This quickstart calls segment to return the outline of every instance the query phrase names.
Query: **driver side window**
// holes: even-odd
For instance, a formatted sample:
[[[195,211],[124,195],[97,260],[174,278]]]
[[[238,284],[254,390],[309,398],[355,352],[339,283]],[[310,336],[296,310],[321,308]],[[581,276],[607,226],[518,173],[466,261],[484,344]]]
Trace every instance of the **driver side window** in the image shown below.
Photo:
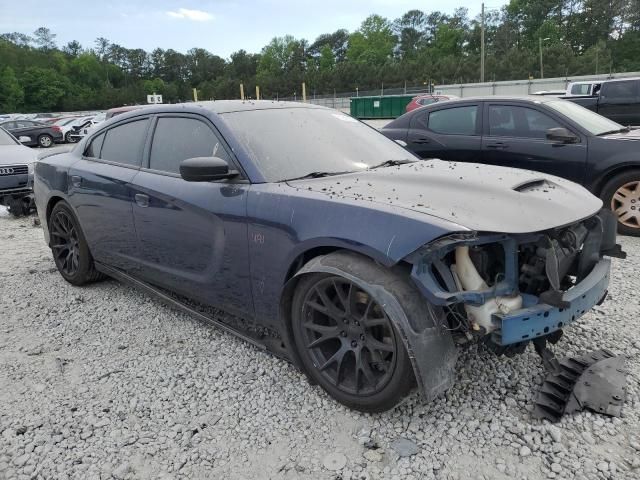
[[[193,118],[179,117],[160,117],[154,132],[149,163],[149,169],[178,174],[180,163],[185,159],[197,157],[218,157],[230,162],[229,157],[220,139],[205,122]]]

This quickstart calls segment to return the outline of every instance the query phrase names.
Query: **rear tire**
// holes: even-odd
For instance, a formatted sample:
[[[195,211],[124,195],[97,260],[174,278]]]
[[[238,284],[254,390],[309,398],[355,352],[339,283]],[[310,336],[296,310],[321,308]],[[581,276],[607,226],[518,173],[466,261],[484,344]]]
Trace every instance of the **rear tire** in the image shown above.
[[[72,138],[71,132],[67,132],[65,135],[65,142],[68,143],[76,143],[77,141],[73,136]]]
[[[358,278],[359,285],[342,276],[324,273],[311,273],[302,277],[295,290],[292,305],[292,330],[297,351],[307,373],[332,397],[347,407],[366,412],[381,412],[393,408],[406,396],[415,385],[413,369],[402,339],[394,323],[382,306],[382,300],[369,293],[376,290],[370,287],[373,280],[378,286],[386,280],[398,280],[389,270],[363,257],[349,256],[349,262],[344,263],[344,272],[357,277],[353,272],[362,271],[373,271],[368,264],[375,265],[375,273],[378,278]],[[361,263],[353,268],[355,262]]]
[[[85,238],[78,221],[69,205],[62,201],[55,205],[49,217],[48,223],[51,240],[50,244],[56,266],[64,279],[71,284],[79,286],[102,279],[104,275],[95,269],[95,265]]]
[[[17,218],[27,215],[29,213],[24,201],[20,198],[16,198],[8,200],[8,210],[11,215]]]
[[[601,197],[605,208],[611,209],[617,216],[618,220],[618,233],[625,235],[636,236],[640,236],[640,170],[633,170],[631,171],[623,172],[611,178],[604,186],[601,193]]]
[[[54,142],[52,136],[51,136],[47,134],[43,134],[38,137],[38,145],[43,148],[48,148],[52,146]]]

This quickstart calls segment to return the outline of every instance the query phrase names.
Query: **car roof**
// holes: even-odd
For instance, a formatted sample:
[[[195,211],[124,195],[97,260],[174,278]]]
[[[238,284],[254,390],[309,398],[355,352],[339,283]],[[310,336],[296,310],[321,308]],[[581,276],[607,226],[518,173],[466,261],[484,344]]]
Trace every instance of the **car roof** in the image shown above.
[[[142,106],[135,107],[135,112],[130,112],[117,117],[123,119],[140,114],[142,109],[146,113],[175,112],[193,112],[202,109],[208,110],[218,114],[237,112],[261,110],[301,108],[326,109],[326,107],[316,105],[302,102],[276,101],[265,100],[218,100],[212,101],[193,102],[176,104],[165,104]]]
[[[125,112],[145,107],[145,105],[131,105],[133,106],[129,106],[115,107],[107,110],[107,112]]]

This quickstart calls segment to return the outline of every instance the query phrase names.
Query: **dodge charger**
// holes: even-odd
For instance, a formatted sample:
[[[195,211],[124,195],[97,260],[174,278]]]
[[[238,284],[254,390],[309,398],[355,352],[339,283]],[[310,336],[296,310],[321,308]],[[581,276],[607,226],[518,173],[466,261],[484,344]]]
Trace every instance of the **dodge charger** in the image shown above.
[[[391,408],[416,387],[428,401],[452,386],[457,354],[466,345],[481,342],[498,353],[518,354],[533,342],[537,348],[558,339],[563,330],[605,298],[610,274],[610,257],[621,254],[615,243],[615,218],[584,187],[552,175],[495,166],[420,159],[371,127],[335,110],[301,103],[220,101],[195,104],[155,106],[125,113],[98,126],[70,152],[48,157],[37,163],[34,185],[38,212],[58,270],[67,282],[78,286],[110,276],[138,288],[292,362],[336,400],[352,408],[372,412]]]

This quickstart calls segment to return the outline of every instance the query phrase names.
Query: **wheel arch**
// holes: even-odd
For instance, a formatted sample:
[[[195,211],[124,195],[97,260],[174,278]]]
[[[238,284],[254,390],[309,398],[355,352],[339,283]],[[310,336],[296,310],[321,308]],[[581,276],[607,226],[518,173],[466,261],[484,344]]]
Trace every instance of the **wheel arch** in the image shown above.
[[[301,267],[294,271],[284,286],[280,302],[280,311],[284,322],[287,347],[295,364],[311,379],[301,362],[293,341],[292,322],[292,308],[293,292],[301,277],[312,273],[326,273],[339,275],[351,281],[370,293],[385,305],[408,353],[419,388],[428,402],[445,391],[453,384],[455,363],[457,359],[457,350],[450,334],[439,325],[426,301],[419,293],[408,277],[408,264],[400,262],[391,267],[396,282],[375,284],[373,290],[358,277],[341,269],[340,262],[355,262],[365,266],[369,271],[388,267],[377,262],[372,258],[359,252],[342,248],[328,247],[332,250],[313,249],[306,252],[309,256]],[[403,291],[402,305],[396,297],[398,289]],[[407,282],[397,282],[405,277]],[[398,283],[405,284],[404,290]]]
[[[594,195],[600,196],[603,192],[605,185],[614,177],[620,174],[629,172],[634,171],[640,171],[640,162],[635,163],[618,166],[611,169],[600,175],[596,181],[591,185],[591,190]]]
[[[50,216],[52,212],[55,205],[61,201],[64,201],[64,198],[58,195],[54,195],[48,200],[46,208],[45,216],[48,226],[49,222]]]

